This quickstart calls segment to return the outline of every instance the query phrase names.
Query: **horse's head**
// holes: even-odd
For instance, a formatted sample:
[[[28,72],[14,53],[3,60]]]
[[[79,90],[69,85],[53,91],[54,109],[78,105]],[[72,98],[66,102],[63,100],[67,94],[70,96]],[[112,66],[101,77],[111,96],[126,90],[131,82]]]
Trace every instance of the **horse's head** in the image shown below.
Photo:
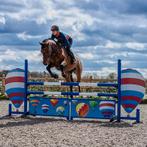
[[[53,40],[46,39],[44,40],[40,43],[41,47],[41,52],[43,56],[43,64],[45,65],[49,65],[50,64],[50,60],[52,52],[52,48],[55,43]]]

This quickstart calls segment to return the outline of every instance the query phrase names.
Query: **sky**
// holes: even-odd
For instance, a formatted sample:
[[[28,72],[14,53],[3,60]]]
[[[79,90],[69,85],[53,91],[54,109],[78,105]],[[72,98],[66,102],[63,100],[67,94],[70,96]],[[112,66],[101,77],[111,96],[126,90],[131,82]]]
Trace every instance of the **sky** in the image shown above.
[[[42,63],[42,57],[40,53],[40,47],[39,42],[46,38],[50,37],[51,35],[50,29],[51,25],[55,24],[59,26],[61,31],[66,33],[72,36],[74,42],[73,43],[72,51],[81,58],[83,65],[83,69],[84,73],[95,74],[102,76],[112,72],[116,72],[117,62],[118,58],[122,60],[122,66],[125,68],[135,68],[142,72],[144,76],[147,76],[147,0],[4,0],[0,0],[0,70],[7,69],[11,69],[17,67],[22,67],[25,59],[29,59],[29,69],[35,71],[45,71],[45,67]]]

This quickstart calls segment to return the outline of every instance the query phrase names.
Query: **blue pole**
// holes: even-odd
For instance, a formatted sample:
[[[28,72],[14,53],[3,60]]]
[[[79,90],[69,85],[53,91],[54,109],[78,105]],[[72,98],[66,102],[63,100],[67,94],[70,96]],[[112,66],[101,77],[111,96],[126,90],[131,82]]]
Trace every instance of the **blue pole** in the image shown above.
[[[27,89],[28,75],[28,60],[25,60],[25,68],[24,66],[25,74],[25,91],[24,104],[24,115],[27,115]]]
[[[60,85],[63,86],[61,85],[66,86],[80,86],[80,82],[61,82]],[[116,83],[97,83],[97,86],[110,87],[116,87],[119,85]],[[29,80],[27,85],[44,85],[44,82],[38,82],[34,81],[32,82],[30,81]],[[54,82],[57,83],[59,82]],[[55,84],[51,85],[52,86]],[[86,85],[85,84],[85,86],[86,86]]]
[[[9,104],[9,114],[7,115],[11,116],[12,112],[12,104]]]
[[[117,111],[117,121],[120,122],[121,118],[121,61],[119,58],[118,63],[118,80],[117,78],[118,86],[118,98]]]
[[[136,109],[136,123],[140,123],[140,109]]]

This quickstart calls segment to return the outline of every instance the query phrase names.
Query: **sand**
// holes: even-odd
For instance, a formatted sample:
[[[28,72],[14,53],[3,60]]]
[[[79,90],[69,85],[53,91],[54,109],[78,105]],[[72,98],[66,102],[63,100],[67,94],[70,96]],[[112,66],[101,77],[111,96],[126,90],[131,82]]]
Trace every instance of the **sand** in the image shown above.
[[[119,147],[123,146],[124,147],[147,147],[147,105],[141,105],[141,119],[142,123],[138,124],[132,124],[132,121],[124,121],[120,123],[111,123],[107,121],[109,120],[104,121],[100,120],[75,120],[71,122],[64,120],[66,119],[41,118],[37,117],[25,118],[18,117],[0,118],[0,147],[24,147],[22,146],[31,147],[70,147],[100,147],[110,147],[114,146]],[[8,101],[0,101],[0,115],[1,117],[7,114],[7,109]]]

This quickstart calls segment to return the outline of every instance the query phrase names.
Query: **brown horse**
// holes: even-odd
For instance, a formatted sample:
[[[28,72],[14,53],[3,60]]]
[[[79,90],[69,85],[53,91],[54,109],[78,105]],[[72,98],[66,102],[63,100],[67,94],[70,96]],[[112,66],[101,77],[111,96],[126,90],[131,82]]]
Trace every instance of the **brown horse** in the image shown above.
[[[45,39],[40,43],[41,47],[41,52],[43,56],[43,64],[47,66],[46,68],[49,73],[50,73],[51,77],[56,78],[58,78],[58,76],[57,74],[52,72],[51,68],[55,67],[56,69],[61,71],[62,72],[62,76],[64,77],[66,82],[73,82],[73,77],[72,73],[76,73],[75,74],[77,78],[76,81],[79,82],[81,81],[82,67],[82,65],[80,60],[77,56],[76,59],[76,61],[72,64],[71,65],[70,57],[67,55],[66,54],[63,49],[60,48],[54,41],[49,39]],[[66,65],[62,68],[61,67],[61,63],[63,63],[63,61],[66,61]]]

